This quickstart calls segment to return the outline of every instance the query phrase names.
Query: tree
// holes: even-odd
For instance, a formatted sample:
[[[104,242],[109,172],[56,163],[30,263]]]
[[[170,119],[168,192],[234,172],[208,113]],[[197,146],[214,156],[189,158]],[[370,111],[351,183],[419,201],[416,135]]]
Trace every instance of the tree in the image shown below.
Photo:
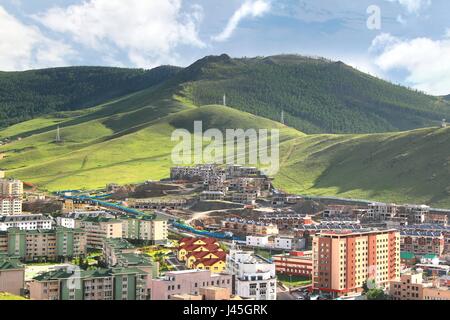
[[[387,300],[388,298],[388,297],[384,292],[382,289],[378,289],[378,288],[376,289],[369,289],[366,295],[368,301],[369,300]]]

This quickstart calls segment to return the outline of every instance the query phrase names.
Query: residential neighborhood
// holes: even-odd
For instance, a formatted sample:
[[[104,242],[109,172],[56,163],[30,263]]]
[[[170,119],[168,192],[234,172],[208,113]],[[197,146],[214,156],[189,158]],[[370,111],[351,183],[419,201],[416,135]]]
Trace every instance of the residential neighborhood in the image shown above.
[[[450,228],[447,224],[449,212],[418,205],[403,205],[376,203],[355,203],[350,200],[327,201],[282,193],[271,186],[270,179],[255,168],[234,166],[198,165],[194,167],[172,168],[169,178],[158,181],[149,181],[126,190],[141,189],[148,193],[159,191],[157,197],[136,197],[132,191],[124,192],[120,185],[90,192],[73,190],[46,194],[32,201],[19,180],[1,179],[2,190],[18,199],[20,207],[25,199],[27,208],[34,202],[54,203],[59,209],[54,212],[10,212],[0,217],[0,291],[34,300],[204,300],[213,299],[234,300],[288,300],[373,299],[374,293],[379,298],[397,300],[448,300],[448,280],[450,269]],[[233,187],[256,176],[260,184],[245,184],[245,191],[255,196],[253,203],[235,200],[231,194],[244,191]],[[204,192],[214,184],[225,196],[218,198],[205,198]],[[141,206],[135,203],[159,204]]]

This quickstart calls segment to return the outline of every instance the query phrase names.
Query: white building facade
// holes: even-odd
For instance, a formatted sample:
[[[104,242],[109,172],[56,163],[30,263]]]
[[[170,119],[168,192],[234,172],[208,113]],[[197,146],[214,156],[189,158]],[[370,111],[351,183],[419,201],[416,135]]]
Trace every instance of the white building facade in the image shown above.
[[[276,300],[277,296],[277,283],[275,269],[275,264],[261,257],[254,254],[254,252],[237,250],[232,249],[227,257],[227,266],[228,270],[233,276],[233,293],[245,298],[260,300]]]

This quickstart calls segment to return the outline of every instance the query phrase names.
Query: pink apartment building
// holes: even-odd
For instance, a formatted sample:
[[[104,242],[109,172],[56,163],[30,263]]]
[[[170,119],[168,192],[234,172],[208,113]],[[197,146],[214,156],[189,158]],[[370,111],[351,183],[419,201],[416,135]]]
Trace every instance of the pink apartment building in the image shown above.
[[[212,273],[208,270],[187,270],[183,271],[179,271],[167,272],[164,277],[157,279],[151,279],[151,300],[169,300],[174,295],[180,295],[187,294],[198,295],[200,292],[200,288],[204,288],[213,286],[215,287],[228,288],[231,293],[232,285],[232,277],[230,274],[216,273]]]

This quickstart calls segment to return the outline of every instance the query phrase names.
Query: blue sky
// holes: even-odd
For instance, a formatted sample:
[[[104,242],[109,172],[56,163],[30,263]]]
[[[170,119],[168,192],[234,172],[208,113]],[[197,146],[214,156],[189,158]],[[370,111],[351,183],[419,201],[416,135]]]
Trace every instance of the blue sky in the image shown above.
[[[211,0],[0,0],[0,70],[7,71],[70,65],[99,65],[150,68],[163,64],[185,66],[206,55],[226,53],[234,57],[251,56],[264,56],[282,53],[293,53],[325,57],[335,60],[341,60],[361,70],[395,82],[436,95],[450,94],[450,2],[444,0]]]

